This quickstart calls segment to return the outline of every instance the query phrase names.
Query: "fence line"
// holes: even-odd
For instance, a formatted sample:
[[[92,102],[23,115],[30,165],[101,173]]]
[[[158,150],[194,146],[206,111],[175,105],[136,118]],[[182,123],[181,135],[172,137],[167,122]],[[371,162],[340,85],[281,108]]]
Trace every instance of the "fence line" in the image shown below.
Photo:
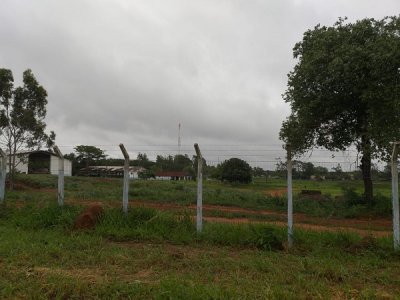
[[[197,231],[201,233],[202,227],[202,202],[203,156],[209,159],[208,163],[219,163],[223,162],[225,157],[240,157],[253,159],[246,161],[256,164],[264,163],[272,165],[283,164],[287,168],[282,170],[287,172],[288,218],[288,242],[290,248],[293,244],[293,206],[292,177],[296,169],[296,160],[303,160],[304,163],[311,163],[316,166],[341,166],[344,171],[358,168],[358,155],[349,155],[355,151],[351,149],[340,152],[336,152],[317,150],[327,154],[336,153],[331,156],[332,161],[317,161],[313,160],[312,153],[308,156],[293,157],[291,152],[290,145],[286,145],[286,152],[282,149],[244,149],[242,144],[240,149],[204,149],[200,153],[200,147],[196,143],[194,149],[188,150],[175,148],[171,149],[166,149],[165,145],[148,151],[162,155],[177,155],[181,151],[186,151],[191,154],[196,153],[198,160],[197,187],[197,210],[196,223]],[[398,165],[397,158],[399,141],[393,144],[393,150],[391,163],[392,179],[393,230],[394,249],[400,248],[399,227],[398,171]],[[130,154],[142,153],[143,149],[131,148],[127,151],[122,143],[119,146],[124,158],[123,210],[126,214],[128,210],[129,192],[129,173]],[[64,202],[64,156],[56,145],[53,149],[59,158],[58,187],[58,202],[61,207]],[[4,165],[7,166],[3,159],[7,156],[1,151],[0,156],[2,156],[2,168],[0,172],[0,202],[4,200],[4,192],[2,193],[2,185],[5,179]],[[112,149],[105,150],[106,153],[112,153],[117,152],[115,144]],[[255,152],[265,152],[265,154],[255,154]],[[287,157],[284,163],[281,157]],[[269,159],[271,154],[275,154],[273,158]],[[356,161],[351,159],[356,157]]]

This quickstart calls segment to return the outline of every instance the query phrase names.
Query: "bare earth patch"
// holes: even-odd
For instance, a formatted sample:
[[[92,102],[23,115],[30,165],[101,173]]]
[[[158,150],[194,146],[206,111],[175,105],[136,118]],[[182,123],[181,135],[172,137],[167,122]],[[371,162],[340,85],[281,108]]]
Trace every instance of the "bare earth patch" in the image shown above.
[[[391,220],[382,218],[375,218],[339,219],[314,217],[308,216],[302,213],[294,213],[294,227],[315,231],[340,232],[353,232],[364,236],[371,235],[376,237],[389,236],[392,234],[391,228],[392,224]],[[242,213],[257,216],[275,216],[285,218],[287,213],[268,210],[254,210],[236,207],[204,204],[203,211],[220,211],[226,213]],[[162,203],[140,200],[129,201],[130,207],[147,207],[165,211],[181,211],[184,209],[196,212],[196,205],[190,205],[186,206],[168,203]],[[273,224],[279,226],[287,226],[287,223],[282,221],[256,220],[249,218],[236,218],[214,217],[204,217],[205,220],[210,222],[233,223],[242,224],[246,223]],[[98,199],[88,200],[81,200],[73,199],[65,201],[69,204],[90,205],[88,204],[100,203],[105,207],[118,207],[122,206],[122,201],[99,201]]]

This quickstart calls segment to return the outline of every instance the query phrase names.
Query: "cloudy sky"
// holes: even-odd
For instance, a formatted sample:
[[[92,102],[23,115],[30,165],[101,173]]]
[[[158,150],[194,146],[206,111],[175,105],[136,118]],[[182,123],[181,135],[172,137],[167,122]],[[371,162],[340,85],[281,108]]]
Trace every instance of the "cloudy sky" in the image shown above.
[[[0,67],[12,69],[16,81],[20,82],[23,70],[31,68],[38,80],[48,90],[48,129],[57,132],[57,143],[67,152],[78,144],[101,145],[117,145],[122,142],[137,150],[139,145],[176,145],[178,138],[178,123],[182,123],[182,145],[190,145],[197,141],[200,145],[279,145],[278,133],[281,124],[290,111],[281,96],[286,87],[287,74],[293,67],[292,49],[295,43],[301,40],[303,32],[318,24],[331,25],[341,16],[347,16],[351,21],[367,17],[379,18],[400,13],[400,1],[396,0],[330,0],[278,0],[274,1],[244,0],[179,0],[121,0],[117,1],[53,0],[0,0]]]

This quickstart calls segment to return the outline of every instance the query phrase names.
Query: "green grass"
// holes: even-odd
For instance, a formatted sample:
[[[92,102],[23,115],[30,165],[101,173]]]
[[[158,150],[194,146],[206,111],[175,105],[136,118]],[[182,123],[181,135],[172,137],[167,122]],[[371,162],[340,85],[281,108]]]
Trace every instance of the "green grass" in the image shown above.
[[[286,240],[287,233],[285,228],[262,224],[229,224],[205,222],[203,232],[198,235],[188,205],[196,202],[196,182],[133,181],[130,186],[130,199],[183,205],[177,212],[163,212],[143,207],[130,208],[126,216],[118,208],[107,208],[95,230],[77,231],[72,230],[74,221],[82,209],[80,202],[101,201],[111,206],[120,207],[122,196],[122,179],[105,180],[101,178],[70,177],[65,179],[66,201],[73,201],[74,205],[56,206],[56,176],[28,176],[20,175],[18,179],[22,189],[7,193],[5,205],[0,207],[0,298],[65,299],[253,299],[307,299],[352,298],[356,299],[395,298],[400,296],[400,280],[398,274],[400,263],[400,253],[392,251],[392,240],[388,238],[361,237],[357,235],[343,232],[309,232],[296,228],[293,248],[288,251]],[[313,216],[328,218],[347,218],[373,214],[390,216],[389,183],[375,183],[377,197],[372,208],[360,203],[361,182],[333,182],[294,181],[295,195],[294,210]],[[263,221],[281,221],[280,215],[259,215],[256,210],[267,209],[286,212],[286,200],[284,196],[268,196],[269,191],[286,188],[284,180],[271,180],[267,182],[257,181],[251,184],[234,186],[212,181],[204,181],[204,203],[253,209],[256,213],[207,210],[203,215],[230,218],[246,218]],[[301,198],[296,194],[302,189],[322,190],[322,199]]]
[[[362,181],[326,181],[294,180],[294,211],[313,216],[328,218],[348,218],[364,216],[391,216],[390,182],[374,182],[375,192],[375,200],[371,207],[362,201]],[[255,210],[264,210],[287,211],[286,195],[275,196],[270,193],[279,190],[284,191],[287,183],[283,180],[271,179],[266,183],[262,180],[256,180],[252,183],[247,185],[233,185],[225,184],[215,181],[204,181],[203,194],[203,204],[231,206]],[[196,182],[190,181],[183,182],[167,181],[136,180],[130,183],[129,199],[135,200],[170,203],[184,207],[196,203]],[[77,177],[65,177],[65,196],[67,200],[82,201],[103,201],[109,203],[118,203],[122,197],[122,179],[112,179]],[[20,175],[17,180],[27,186],[44,189],[46,192],[34,191],[7,192],[7,199],[28,202],[48,201],[55,195],[50,194],[45,190],[51,188],[56,189],[56,176],[46,175]],[[313,190],[319,190],[323,193],[320,199],[311,198],[300,194],[302,189]]]
[[[118,209],[107,209],[95,230],[77,232],[72,230],[72,223],[82,207],[67,205],[63,208],[43,203],[18,208],[10,204],[0,207],[0,298],[64,299],[68,298],[93,299],[97,298],[168,299],[260,299],[358,298],[363,299],[369,298],[396,297],[400,294],[398,271],[400,265],[400,255],[392,250],[391,239],[362,238],[354,234],[342,233],[321,233],[296,230],[294,249],[286,250],[286,230],[278,227],[262,225],[239,225],[206,223],[202,234],[196,233],[194,224],[187,214],[182,216],[146,208],[130,209],[127,216]]]

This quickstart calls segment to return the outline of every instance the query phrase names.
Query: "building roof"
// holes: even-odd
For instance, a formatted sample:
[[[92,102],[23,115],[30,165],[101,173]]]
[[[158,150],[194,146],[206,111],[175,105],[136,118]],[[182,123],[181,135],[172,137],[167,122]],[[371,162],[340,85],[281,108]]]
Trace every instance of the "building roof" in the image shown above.
[[[190,176],[190,174],[184,171],[157,171],[159,172],[155,172],[155,176],[158,177],[181,177]]]
[[[96,171],[94,170],[102,171],[117,172],[122,171],[120,172],[124,171],[124,166],[90,166],[87,168],[83,168],[80,170],[89,170]],[[144,169],[146,168],[134,166],[130,166],[129,169],[130,172],[141,172],[147,169]]]
[[[38,153],[51,155],[56,156],[57,156],[54,152],[47,150],[34,150],[30,151],[26,150],[20,150],[22,151],[18,151],[17,150],[16,155],[31,154],[35,154]]]
[[[22,151],[17,151],[16,154],[18,156],[20,156],[34,154],[46,154],[46,155],[58,157],[54,152],[47,150],[34,150],[30,151],[24,150],[20,150]],[[65,161],[70,161],[72,164],[72,161],[70,159],[64,158]],[[7,155],[8,156],[9,156],[8,152]]]

